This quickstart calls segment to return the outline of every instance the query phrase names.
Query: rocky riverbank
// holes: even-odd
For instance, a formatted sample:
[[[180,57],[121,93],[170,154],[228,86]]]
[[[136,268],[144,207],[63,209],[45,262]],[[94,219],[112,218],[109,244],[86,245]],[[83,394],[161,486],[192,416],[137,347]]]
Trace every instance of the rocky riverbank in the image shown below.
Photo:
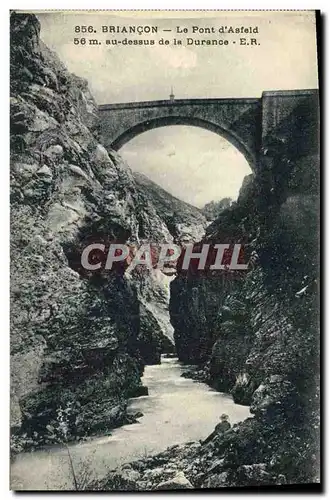
[[[111,472],[101,481],[93,482],[88,485],[88,490],[101,490],[128,491],[197,489],[228,488],[254,486],[285,485],[291,482],[285,469],[279,470],[278,463],[283,458],[279,455],[273,455],[270,463],[271,452],[265,453],[269,436],[260,427],[263,423],[257,423],[255,419],[248,419],[243,423],[236,425],[222,436],[217,436],[208,443],[193,442],[182,445],[175,445],[160,454],[123,465],[120,469]],[[259,436],[252,444],[251,439],[254,434]],[[243,455],[238,458],[238,452]]]

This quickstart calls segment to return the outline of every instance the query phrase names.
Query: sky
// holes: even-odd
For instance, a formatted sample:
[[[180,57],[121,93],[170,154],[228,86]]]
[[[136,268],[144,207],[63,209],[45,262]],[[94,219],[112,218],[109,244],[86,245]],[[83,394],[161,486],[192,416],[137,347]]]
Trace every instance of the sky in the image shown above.
[[[200,128],[174,125],[151,130],[137,136],[122,147],[120,153],[129,165],[134,165],[134,170],[141,172],[175,196],[193,205],[201,208],[212,200],[219,200],[227,196],[236,199],[244,177],[252,172],[244,156],[233,146],[219,135]]]
[[[160,12],[152,14],[148,12],[101,12],[56,12],[36,13],[41,23],[41,38],[51,49],[55,50],[70,71],[87,79],[92,93],[98,104],[150,100],[167,99],[172,86],[176,98],[246,97],[260,97],[263,90],[280,90],[314,88],[318,87],[314,12],[309,11],[301,12],[235,12],[217,11],[205,13],[198,12]],[[251,171],[245,159],[233,146],[220,136],[200,128],[172,126],[152,130],[134,138],[122,148],[121,152],[133,170],[141,171],[176,196],[197,206],[228,196],[236,198],[244,176]],[[258,26],[258,35],[243,35],[195,34],[196,39],[216,39],[223,36],[231,40],[249,36],[257,37],[259,46],[241,46],[237,43],[226,46],[186,46],[186,37],[192,37],[192,26],[215,28],[232,25],[236,27]],[[102,26],[140,25],[158,26],[159,33],[152,35],[105,34],[100,31]],[[126,38],[155,39],[155,46],[106,46],[105,39],[122,39]],[[74,37],[97,37],[101,42],[99,46],[74,45]],[[78,25],[92,25],[98,33],[91,35],[76,34],[74,27]],[[171,43],[167,46],[158,44],[161,38],[168,38]],[[173,45],[172,41],[174,37],[182,40],[182,45]],[[181,31],[186,28],[189,34],[177,34],[178,26]],[[162,32],[167,28],[172,32]]]

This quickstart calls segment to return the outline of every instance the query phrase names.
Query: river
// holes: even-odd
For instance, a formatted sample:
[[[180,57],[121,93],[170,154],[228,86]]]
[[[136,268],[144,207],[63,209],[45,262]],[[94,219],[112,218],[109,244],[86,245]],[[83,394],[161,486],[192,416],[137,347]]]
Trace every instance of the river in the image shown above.
[[[243,420],[250,416],[249,407],[234,404],[231,396],[212,390],[205,384],[181,377],[181,373],[188,368],[180,364],[176,358],[162,358],[161,365],[146,366],[142,381],[149,389],[149,395],[131,399],[129,406],[132,411],[139,411],[143,414],[138,423],[123,426],[112,431],[112,435],[94,438],[87,441],[70,445],[70,450],[75,470],[79,471],[89,469],[94,479],[103,477],[107,471],[129,462],[164,450],[171,445],[202,439],[212,432],[222,413],[228,414],[232,424]],[[11,467],[11,488],[17,490],[58,490],[72,489],[72,481],[69,470],[68,456],[65,447],[53,446],[45,449],[17,455]]]

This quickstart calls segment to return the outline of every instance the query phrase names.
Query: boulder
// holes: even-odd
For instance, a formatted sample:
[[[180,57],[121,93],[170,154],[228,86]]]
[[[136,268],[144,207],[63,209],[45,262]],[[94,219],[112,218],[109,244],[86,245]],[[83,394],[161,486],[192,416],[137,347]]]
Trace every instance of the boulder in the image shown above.
[[[139,487],[136,481],[127,477],[126,470],[121,473],[117,473],[119,472],[109,474],[103,482],[102,487],[102,491],[124,491],[128,492],[133,491],[138,491]],[[96,488],[99,489],[101,488]]]
[[[140,478],[140,474],[138,471],[128,468],[122,468],[121,472],[120,473],[123,478],[128,481],[133,482],[137,482]]]
[[[256,387],[254,381],[247,372],[240,372],[236,378],[235,385],[230,391],[233,397],[235,403],[244,405],[248,405],[251,401],[252,395]]]
[[[223,472],[219,474],[213,474],[209,477],[208,477],[206,481],[203,482],[201,487],[204,488],[217,488],[224,487],[228,486],[228,472]]]
[[[188,480],[182,471],[180,471],[171,479],[162,482],[157,485],[155,489],[158,490],[169,490],[188,489],[192,489],[194,488],[190,481]]]
[[[251,486],[264,485],[271,484],[271,475],[267,472],[266,468],[266,464],[262,463],[260,464],[244,465],[240,466],[237,470],[239,484],[243,486]]]
[[[225,461],[223,458],[215,461],[209,469],[208,468],[207,474],[218,472],[224,467]]]
[[[264,382],[260,385],[253,394],[251,405],[251,413],[260,416],[265,414],[269,411],[280,411],[283,407],[283,403],[285,400],[288,404],[291,399],[294,403],[294,397],[295,393],[293,384],[281,375],[272,375],[266,378]]]

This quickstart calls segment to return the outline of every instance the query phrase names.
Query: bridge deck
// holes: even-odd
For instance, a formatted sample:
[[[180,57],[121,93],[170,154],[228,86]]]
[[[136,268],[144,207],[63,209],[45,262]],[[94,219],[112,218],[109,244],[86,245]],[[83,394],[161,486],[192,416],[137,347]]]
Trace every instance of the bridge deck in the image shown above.
[[[110,104],[103,104],[98,106],[100,111],[104,110],[117,109],[133,108],[154,107],[166,106],[175,105],[184,105],[217,104],[231,104],[258,103],[262,100],[260,98],[195,98],[193,99],[176,99],[172,101],[168,99],[166,100],[147,101],[131,102],[120,103]]]
[[[174,105],[187,105],[210,104],[227,104],[234,103],[239,104],[250,103],[256,103],[261,102],[263,96],[270,97],[286,96],[289,97],[309,95],[318,93],[318,89],[298,89],[296,90],[287,90],[265,91],[262,93],[262,97],[258,98],[257,97],[249,98],[200,98],[178,99],[171,100],[169,99],[164,100],[144,101],[126,102],[122,103],[106,104],[99,105],[98,108],[101,112],[103,110],[120,109],[154,107]]]

